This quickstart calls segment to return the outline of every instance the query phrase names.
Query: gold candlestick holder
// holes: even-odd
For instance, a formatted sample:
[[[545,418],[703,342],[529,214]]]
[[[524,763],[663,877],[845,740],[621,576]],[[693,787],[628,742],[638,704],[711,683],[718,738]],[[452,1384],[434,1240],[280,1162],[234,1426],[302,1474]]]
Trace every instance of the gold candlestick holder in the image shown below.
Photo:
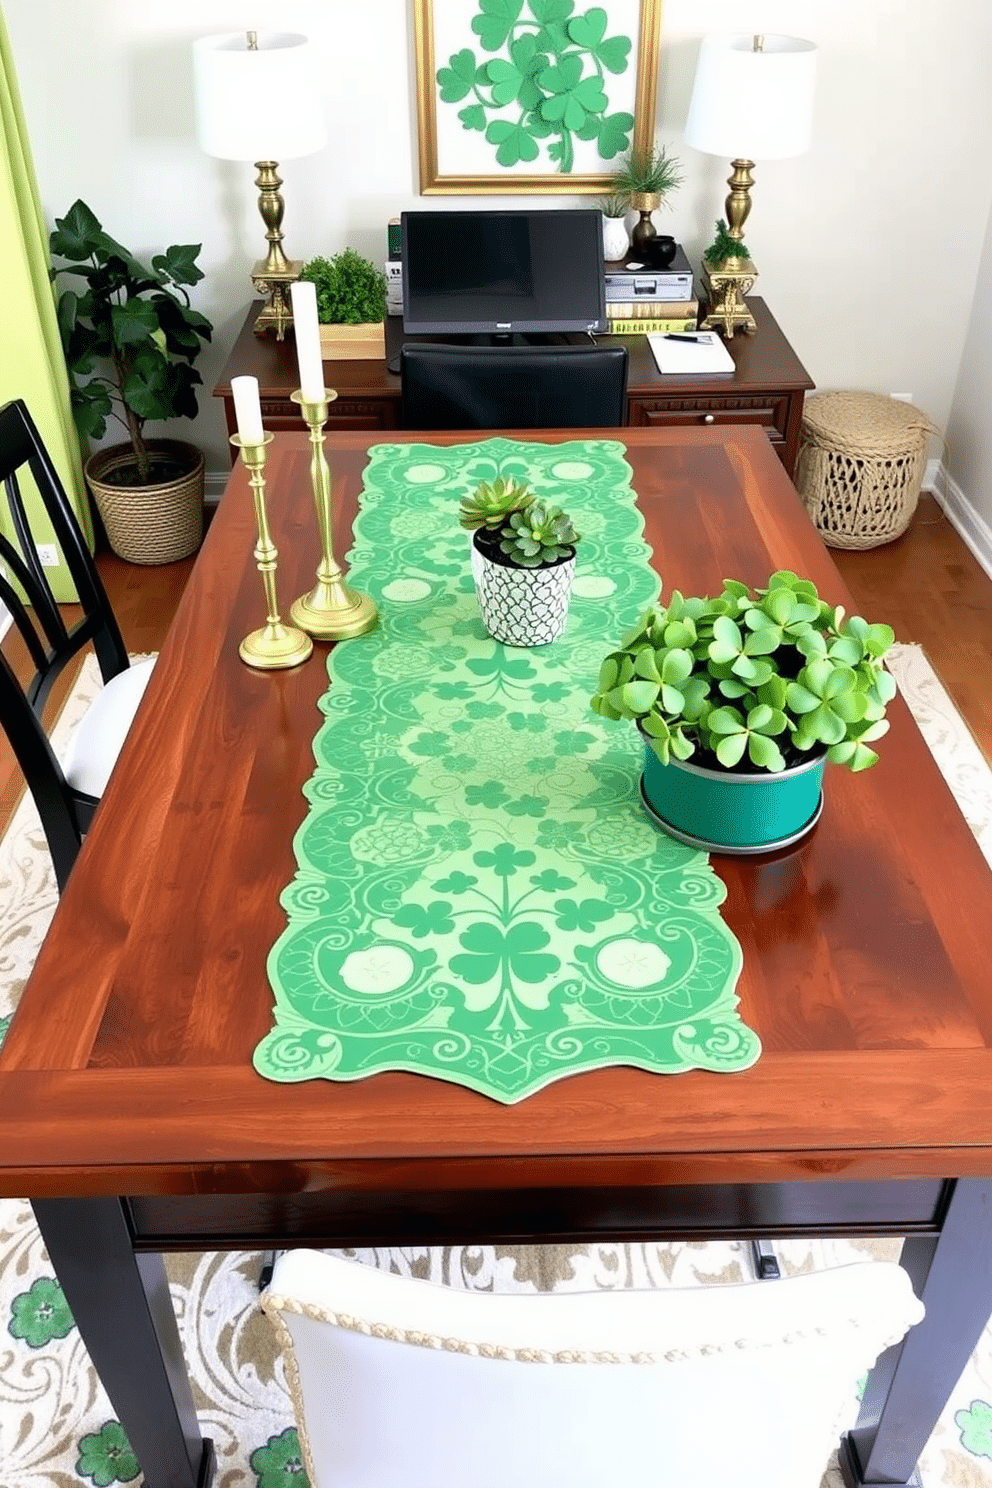
[[[321,558],[316,575],[317,583],[311,591],[294,602],[290,611],[292,620],[311,636],[327,640],[353,638],[366,633],[375,627],[378,617],[376,605],[370,597],[348,587],[333,551],[330,472],[324,455],[324,426],[328,417],[328,405],[336,396],[335,391],[326,389],[322,400],[312,402],[304,399],[301,389],[291,393],[292,400],[298,404],[309,429],[312,449],[311,474],[321,548]]]
[[[312,654],[313,644],[311,638],[300,630],[283,624],[279,616],[276,592],[277,551],[269,533],[265,500],[265,478],[266,446],[272,441],[272,434],[265,434],[261,443],[245,443],[238,434],[230,437],[230,441],[240,452],[242,461],[247,469],[254,499],[258,533],[258,542],[254,549],[254,555],[263,583],[267,607],[267,620],[265,625],[246,636],[239,646],[239,655],[247,665],[263,670],[293,667],[305,661]]]

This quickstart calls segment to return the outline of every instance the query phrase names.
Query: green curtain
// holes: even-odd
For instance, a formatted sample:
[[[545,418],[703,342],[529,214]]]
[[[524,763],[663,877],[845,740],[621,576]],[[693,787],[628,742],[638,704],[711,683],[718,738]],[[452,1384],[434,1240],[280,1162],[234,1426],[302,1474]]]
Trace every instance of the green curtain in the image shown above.
[[[92,520],[83,476],[78,438],[71,414],[68,376],[60,341],[49,271],[48,233],[44,223],[7,30],[0,11],[0,404],[18,396],[25,400],[79,516],[91,548],[93,541]],[[62,601],[76,598],[67,574],[62,566],[48,571],[56,597]],[[45,541],[52,533],[39,515],[36,540]]]

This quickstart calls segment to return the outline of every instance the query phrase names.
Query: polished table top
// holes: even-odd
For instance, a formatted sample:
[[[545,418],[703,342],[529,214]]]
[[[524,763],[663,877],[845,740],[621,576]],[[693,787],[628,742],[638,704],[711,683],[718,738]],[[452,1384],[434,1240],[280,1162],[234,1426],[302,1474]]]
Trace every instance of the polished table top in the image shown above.
[[[1,1192],[12,1195],[304,1193],[343,1185],[355,1191],[770,1182],[988,1174],[992,1169],[991,875],[902,700],[896,700],[878,766],[861,776],[829,770],[823,819],[804,845],[776,858],[712,859],[729,892],[723,912],[744,947],[740,1013],[764,1044],[761,1060],[745,1073],[662,1076],[616,1068],[565,1079],[509,1109],[451,1084],[397,1072],[354,1083],[270,1084],[251,1068],[252,1050],[271,1024],[265,957],[286,922],[277,897],[293,876],[292,834],[302,819],[326,672],[321,651],[294,672],[255,673],[238,660],[238,642],[264,618],[261,583],[252,558],[256,518],[240,464],[214,519],[140,712],[0,1054]],[[726,576],[760,584],[776,566],[808,575],[831,602],[847,593],[763,433],[743,428],[620,431],[664,587],[712,593]],[[318,554],[305,436],[279,435],[270,448],[267,491],[282,610],[311,585]],[[345,553],[368,446],[383,437],[342,433],[328,438],[340,556]],[[485,435],[433,435],[436,443],[466,442]]]

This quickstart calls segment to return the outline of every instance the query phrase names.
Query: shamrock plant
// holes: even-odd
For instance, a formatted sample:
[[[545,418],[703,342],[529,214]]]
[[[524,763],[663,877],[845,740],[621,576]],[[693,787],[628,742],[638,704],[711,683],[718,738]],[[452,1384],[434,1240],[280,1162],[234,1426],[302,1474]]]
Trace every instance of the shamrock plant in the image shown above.
[[[895,636],[888,625],[869,623],[821,600],[813,583],[785,570],[771,574],[767,587],[753,591],[741,582],[726,580],[720,596],[688,598],[674,590],[667,604],[645,612],[636,628],[604,660],[592,707],[604,719],[633,719],[663,763],[697,756],[697,763],[778,772],[817,752],[857,772],[877,762],[872,746],[889,728],[884,712],[895,693],[895,681],[881,663]]]
[[[571,173],[575,164],[575,141],[594,142],[599,159],[612,160],[629,148],[634,119],[628,111],[611,110],[608,86],[609,75],[620,76],[629,69],[632,43],[628,36],[608,34],[608,13],[600,5],[578,12],[573,0],[480,0],[470,25],[483,55],[469,45],[452,54],[436,76],[441,103],[462,106],[457,114],[465,131],[481,131],[504,167],[536,161],[543,146],[560,173]]]

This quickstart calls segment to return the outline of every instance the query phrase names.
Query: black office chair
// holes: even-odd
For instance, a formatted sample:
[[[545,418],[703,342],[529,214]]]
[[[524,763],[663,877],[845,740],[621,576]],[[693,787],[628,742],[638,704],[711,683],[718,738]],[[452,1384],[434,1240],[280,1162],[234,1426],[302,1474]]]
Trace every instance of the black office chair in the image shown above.
[[[460,347],[430,344],[405,346],[401,353],[403,424],[406,429],[440,430],[453,429],[619,427],[625,422],[627,351],[623,345],[540,347]]]
[[[37,807],[49,846],[60,891],[64,888],[84,835],[151,673],[151,660],[131,667],[121,633],[75,514],[36,427],[22,399],[0,407],[0,475],[14,541],[0,532],[0,603],[8,609],[36,671],[26,686],[21,684],[7,660],[0,653],[0,720]],[[42,724],[42,714],[53,684],[68,662],[92,641],[104,685],[77,729],[64,769],[54,754]],[[26,472],[31,476],[78,594],[83,616],[67,629],[41,562],[19,482]]]

